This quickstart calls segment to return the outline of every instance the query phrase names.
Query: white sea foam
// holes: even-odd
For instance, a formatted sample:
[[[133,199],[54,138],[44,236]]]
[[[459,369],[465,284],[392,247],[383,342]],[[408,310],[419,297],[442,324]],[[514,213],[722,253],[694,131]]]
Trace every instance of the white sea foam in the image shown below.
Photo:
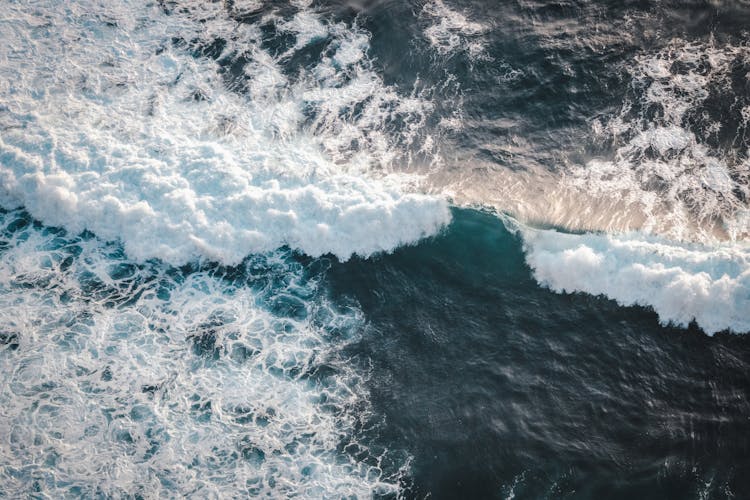
[[[662,323],[686,327],[693,319],[708,335],[727,329],[737,333],[750,332],[750,247],[734,244],[711,246],[679,244],[651,236],[636,233],[625,235],[587,234],[571,234],[550,230],[524,228],[520,230],[524,241],[527,261],[537,281],[557,292],[583,292],[595,295],[604,295],[625,306],[636,305],[653,307]]]
[[[371,175],[363,179],[362,172],[386,171],[393,161],[408,161],[409,145],[416,140],[431,103],[412,95],[403,96],[383,83],[368,61],[368,35],[357,28],[328,24],[303,8],[290,20],[266,20],[296,37],[295,51],[314,40],[328,40],[320,60],[306,73],[291,79],[280,66],[289,53],[274,56],[261,46],[259,26],[236,22],[222,3],[178,2],[167,16],[159,8],[125,0],[106,4],[90,0],[60,8],[58,2],[14,3],[5,6],[0,35],[5,42],[0,49],[0,125],[4,129],[0,142],[0,203],[7,208],[22,205],[40,220],[76,231],[89,229],[106,239],[121,239],[129,255],[137,259],[157,257],[175,264],[201,257],[234,264],[246,255],[287,245],[314,256],[330,252],[342,259],[389,250],[435,233],[451,219],[446,203],[437,198],[403,192],[398,176]],[[227,90],[227,70],[210,57],[194,57],[194,53],[212,44],[219,47],[218,59],[246,60],[236,80],[247,88],[244,96]],[[400,120],[407,124],[399,133],[388,125]]]
[[[269,497],[344,498],[396,493],[399,470],[384,471],[385,450],[369,451],[360,431],[370,414],[362,377],[338,355],[340,348],[357,337],[363,319],[357,309],[339,310],[327,304],[312,275],[282,252],[254,257],[230,277],[220,269],[203,269],[187,274],[159,263],[142,265],[123,257],[121,247],[89,237],[71,238],[63,232],[29,224],[28,215],[14,211],[0,215],[0,441],[0,477],[3,493],[13,498],[37,494],[49,497],[217,497],[244,495]]]
[[[628,68],[632,78],[632,98],[626,101],[619,113],[605,125],[595,121],[594,132],[601,137],[608,136],[618,145],[614,158],[601,158],[570,169],[565,179],[567,185],[586,194],[592,200],[617,200],[621,210],[637,212],[641,230],[662,234],[679,240],[707,242],[716,239],[740,240],[750,236],[750,226],[745,215],[750,197],[750,165],[747,159],[750,154],[742,137],[742,129],[721,131],[734,115],[746,128],[745,107],[749,96],[736,92],[731,83],[733,68],[741,64],[750,64],[750,49],[744,45],[720,45],[712,41],[704,43],[673,40],[667,47],[657,52],[640,54]],[[712,121],[703,105],[712,93],[730,104]],[[709,144],[708,138],[717,136],[719,132],[735,134],[728,152]]]
[[[331,307],[305,269],[278,248],[285,245],[316,257],[329,252],[342,259],[386,251],[434,233],[451,219],[442,199],[407,192],[419,179],[390,172],[394,162],[406,164],[432,106],[412,90],[405,94],[383,83],[368,58],[369,36],[358,27],[327,23],[303,1],[289,19],[267,14],[253,26],[234,19],[258,11],[259,2],[164,2],[163,8],[138,2],[82,0],[64,5],[51,1],[5,3],[0,28],[0,204],[7,208],[22,206],[45,224],[65,227],[69,232],[28,224],[28,217],[18,212],[0,214],[0,387],[0,456],[3,493],[23,497],[34,491],[47,496],[238,496],[334,498],[395,494],[404,457],[395,459],[360,436],[370,417],[362,376],[338,358],[340,347],[355,338],[363,323],[358,311]],[[187,273],[168,266],[198,260],[237,264],[251,254],[257,255],[241,264],[239,283],[210,267]],[[299,50],[320,42],[321,57],[294,75],[283,65]],[[263,48],[260,28],[294,36],[294,42],[278,52]]]
[[[471,59],[487,58],[486,42],[482,36],[489,31],[489,26],[470,19],[463,13],[448,6],[441,0],[431,0],[425,4],[422,10],[422,15],[431,22],[424,30],[424,35],[434,49],[442,56],[451,56],[464,51]]]
[[[622,63],[623,75],[632,82],[623,96],[621,106],[610,117],[591,119],[592,142],[601,153],[586,162],[575,162],[575,148],[557,152],[538,144],[533,138],[520,133],[522,118],[503,118],[486,124],[506,132],[482,144],[482,148],[513,168],[498,166],[496,160],[484,160],[474,150],[470,161],[431,173],[431,181],[436,191],[448,192],[457,204],[473,206],[489,206],[529,223],[549,224],[570,229],[614,232],[640,231],[686,242],[746,241],[750,236],[750,153],[748,149],[750,96],[746,93],[746,69],[750,64],[750,47],[743,42],[723,43],[715,41],[691,42],[673,40],[662,49],[642,52],[633,59]],[[451,129],[460,130],[463,122],[446,123]],[[559,130],[561,141],[567,132]]]
[[[572,166],[566,173],[561,190],[572,188],[570,198],[581,204],[607,207],[602,217],[594,210],[578,210],[583,218],[590,217],[598,227],[611,230],[621,224],[638,232],[610,235],[595,233],[577,235],[541,230],[522,229],[529,264],[538,282],[558,292],[583,292],[607,296],[626,306],[636,304],[653,307],[662,322],[686,327],[693,319],[708,335],[724,330],[742,333],[750,331],[750,225],[749,208],[750,164],[744,138],[746,95],[736,93],[731,80],[734,68],[750,63],[749,47],[674,40],[663,50],[638,56],[628,69],[632,77],[631,95],[617,115],[604,125],[595,122],[594,133],[601,137],[609,137],[618,146],[613,159],[596,159],[583,166]],[[704,104],[712,95],[730,104],[713,122]],[[729,148],[712,147],[710,139],[721,133],[733,139]],[[737,119],[740,129],[721,131],[731,116]],[[574,194],[577,189],[586,194],[582,198]]]

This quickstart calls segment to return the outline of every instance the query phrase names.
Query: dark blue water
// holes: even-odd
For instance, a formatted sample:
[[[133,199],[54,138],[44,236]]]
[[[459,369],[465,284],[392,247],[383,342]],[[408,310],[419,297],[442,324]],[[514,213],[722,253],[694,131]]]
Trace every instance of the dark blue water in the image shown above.
[[[463,113],[463,128],[445,138],[451,146],[443,149],[450,168],[505,168],[520,170],[537,167],[558,171],[565,164],[611,153],[613,143],[591,137],[590,120],[611,116],[626,102],[634,104],[633,115],[650,114],[651,123],[659,123],[660,109],[638,109],[639,89],[633,87],[628,65],[637,54],[660,51],[676,40],[742,45],[747,42],[747,28],[750,24],[750,9],[745,1],[661,1],[515,0],[492,2],[484,0],[456,0],[443,5],[490,28],[481,34],[462,34],[458,50],[440,55],[425,39],[423,32],[434,20],[423,14],[427,1],[351,0],[342,2],[317,2],[319,8],[334,18],[357,23],[371,33],[371,53],[383,81],[408,89],[418,83],[418,87],[435,89],[436,101],[435,123],[453,111],[459,95]],[[750,89],[746,78],[747,64],[737,61],[732,71],[730,89],[715,87],[706,103],[691,111],[686,126],[714,147],[746,154],[750,134],[739,116],[738,102],[745,102]],[[518,135],[530,146],[515,153],[499,146]],[[485,57],[472,57],[464,48],[473,41],[482,41]],[[704,129],[711,118],[725,125],[717,135]],[[307,62],[302,57],[290,62],[290,72]],[[281,43],[274,32],[269,32],[269,44]],[[310,48],[308,63],[315,61],[315,47]]]
[[[525,264],[521,241],[493,215],[459,209],[445,234],[418,245],[372,259],[334,265],[328,275],[335,298],[356,302],[369,320],[362,341],[351,348],[351,355],[371,369],[372,401],[386,421],[383,439],[415,454],[407,498],[507,498],[513,492],[519,498],[743,498],[750,495],[750,339],[725,333],[710,338],[696,327],[686,330],[659,326],[655,313],[645,308],[623,308],[608,299],[581,294],[559,295],[538,287]]]

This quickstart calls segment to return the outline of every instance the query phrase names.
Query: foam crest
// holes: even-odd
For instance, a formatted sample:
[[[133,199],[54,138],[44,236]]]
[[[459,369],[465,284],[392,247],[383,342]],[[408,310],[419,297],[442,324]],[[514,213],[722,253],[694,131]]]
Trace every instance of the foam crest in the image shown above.
[[[106,5],[90,0],[61,9],[56,2],[8,4],[0,32],[6,42],[0,50],[1,125],[4,131],[0,142],[0,203],[7,208],[22,206],[45,223],[64,226],[74,232],[89,229],[105,239],[121,239],[129,255],[140,260],[156,257],[177,265],[199,257],[234,264],[250,253],[265,252],[286,245],[316,257],[329,252],[342,259],[389,250],[435,233],[451,219],[443,200],[406,192],[401,176],[384,174],[395,161],[409,162],[409,149],[419,136],[432,105],[418,95],[404,95],[383,83],[368,59],[369,36],[357,27],[328,23],[302,4],[290,19],[267,16],[253,24],[237,21],[238,12],[255,9],[255,4],[227,6],[222,3],[168,2],[161,8],[124,0]],[[321,57],[296,76],[284,64],[295,52],[322,40]],[[282,53],[264,46],[263,29],[295,36],[295,43]]]
[[[356,338],[363,321],[357,309],[339,310],[328,303],[316,284],[318,275],[282,252],[253,257],[236,268],[206,267],[184,271],[157,263],[139,264],[124,257],[122,247],[86,235],[78,237],[34,223],[24,212],[0,213],[0,367],[5,375],[0,383],[0,451],[2,492],[13,497],[39,494],[55,498],[71,496],[186,496],[217,497],[243,495],[278,497],[335,498],[395,494],[407,461],[362,439],[373,428],[362,377],[339,354],[341,348]]]
[[[542,230],[523,227],[519,230],[525,242],[526,260],[538,282],[558,293],[584,292],[595,295],[604,295],[625,306],[636,305],[652,307],[658,315],[661,323],[687,327],[693,320],[708,334],[729,330],[738,333],[750,332],[750,247],[733,244],[711,246],[679,244],[641,234],[617,235],[593,234],[569,234],[551,230]]]

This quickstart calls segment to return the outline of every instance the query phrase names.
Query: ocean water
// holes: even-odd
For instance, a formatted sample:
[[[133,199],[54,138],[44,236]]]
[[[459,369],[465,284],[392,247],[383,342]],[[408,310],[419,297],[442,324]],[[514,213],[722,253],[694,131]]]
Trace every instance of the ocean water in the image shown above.
[[[0,5],[0,283],[0,495],[11,498],[237,498],[750,498],[750,123],[750,5],[745,0],[652,2],[411,0],[275,1],[4,0]]]

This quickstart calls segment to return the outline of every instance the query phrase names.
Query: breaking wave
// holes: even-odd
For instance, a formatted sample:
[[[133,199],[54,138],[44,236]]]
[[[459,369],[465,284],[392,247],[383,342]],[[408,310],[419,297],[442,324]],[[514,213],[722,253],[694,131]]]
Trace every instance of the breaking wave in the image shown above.
[[[750,330],[750,247],[726,244],[709,247],[697,244],[678,244],[665,239],[641,234],[608,235],[604,234],[570,234],[552,230],[526,228],[520,230],[527,254],[526,260],[538,282],[556,292],[581,292],[606,296],[625,306],[639,305],[653,308],[662,323],[686,327],[694,321],[709,335],[726,329],[740,334]]]
[[[268,16],[253,24],[236,20],[243,13],[219,3],[175,2],[163,8],[131,2],[109,4],[87,1],[60,8],[56,2],[8,5],[0,29],[3,38],[0,124],[4,130],[0,143],[0,203],[7,208],[22,206],[40,221],[78,232],[88,228],[104,239],[121,239],[129,256],[138,259],[159,258],[178,265],[199,257],[226,263],[239,263],[247,254],[270,251],[286,244],[315,257],[329,252],[342,259],[389,250],[437,232],[451,218],[445,201],[411,192],[419,180],[401,173],[389,175],[388,166],[396,160],[409,163],[409,148],[420,134],[431,103],[415,94],[403,95],[382,82],[367,57],[368,34],[356,27],[327,23],[302,6],[289,20]],[[284,64],[297,52],[317,42],[321,58],[299,74],[289,74]],[[286,51],[269,50],[264,29],[295,38]]]

